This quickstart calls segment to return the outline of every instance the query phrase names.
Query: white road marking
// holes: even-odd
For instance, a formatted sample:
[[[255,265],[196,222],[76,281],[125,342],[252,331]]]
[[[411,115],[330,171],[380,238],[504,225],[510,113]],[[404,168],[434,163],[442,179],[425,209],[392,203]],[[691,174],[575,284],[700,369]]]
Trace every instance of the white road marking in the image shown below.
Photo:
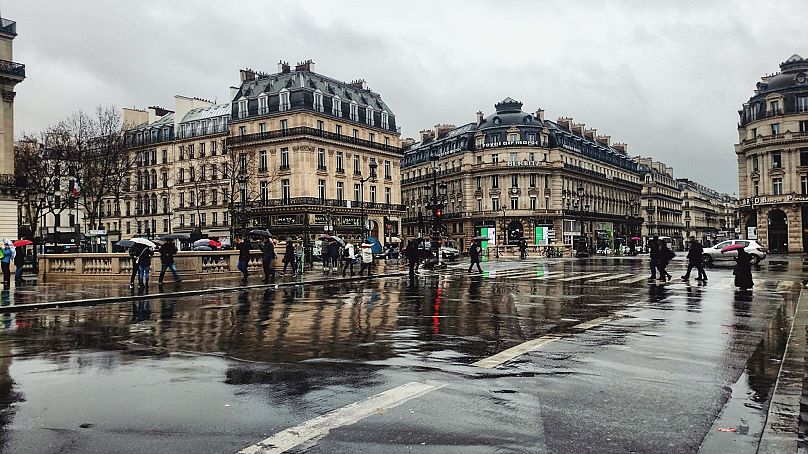
[[[240,451],[239,454],[255,454],[282,453],[308,441],[320,438],[328,434],[330,430],[340,427],[353,424],[372,414],[380,414],[405,402],[445,386],[443,385],[418,382],[411,382],[369,397],[362,401],[356,402],[314,418],[299,425],[280,432]]]
[[[604,282],[616,279],[624,278],[629,276],[633,276],[636,274],[632,273],[624,273],[615,275],[611,276],[608,276],[588,281],[588,283],[597,283]]]
[[[609,273],[601,272],[599,273],[595,273],[587,274],[579,276],[575,276],[566,278],[559,279],[559,281],[566,282],[577,280],[586,279],[594,277],[602,276]]]
[[[528,341],[510,348],[484,359],[478,361],[472,364],[472,366],[484,368],[493,368],[522,355],[559,339],[559,337],[553,336],[542,336],[540,338]]]
[[[566,273],[562,271],[558,271],[556,272],[550,272],[546,273],[542,276],[538,276],[531,279],[536,280],[543,280],[548,279],[552,277],[558,277],[559,275],[563,275]]]
[[[618,282],[620,284],[630,284],[638,282],[645,280],[648,280],[648,277],[644,276],[641,276],[637,277],[628,279]]]
[[[602,317],[595,319],[574,326],[571,328],[586,330],[603,324],[611,321],[615,319],[614,317],[610,317]]]

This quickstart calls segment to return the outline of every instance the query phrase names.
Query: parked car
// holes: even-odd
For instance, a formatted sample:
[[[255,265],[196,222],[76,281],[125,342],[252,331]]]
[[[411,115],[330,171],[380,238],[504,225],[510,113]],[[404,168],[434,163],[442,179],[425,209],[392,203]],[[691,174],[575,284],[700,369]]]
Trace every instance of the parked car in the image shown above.
[[[724,253],[720,253],[721,249],[732,244],[740,244],[744,245],[744,250],[752,256],[751,263],[756,264],[765,259],[768,250],[753,240],[728,240],[719,243],[711,247],[705,247],[702,257],[703,264],[708,266],[717,261],[729,261],[734,260],[737,256],[737,251],[731,251]]]

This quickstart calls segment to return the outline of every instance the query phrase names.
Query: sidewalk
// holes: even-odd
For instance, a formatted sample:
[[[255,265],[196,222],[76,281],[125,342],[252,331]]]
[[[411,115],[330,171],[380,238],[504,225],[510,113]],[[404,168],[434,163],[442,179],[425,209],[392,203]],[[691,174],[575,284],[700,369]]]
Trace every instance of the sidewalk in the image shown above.
[[[271,286],[283,287],[304,284],[335,283],[368,280],[367,276],[342,277],[341,274],[324,274],[319,263],[312,270],[308,270],[301,276],[283,275],[279,273],[270,284],[263,284],[263,273],[250,273],[247,285],[242,284],[240,279],[215,277],[191,280],[183,280],[181,284],[175,284],[169,272],[165,278],[165,285],[159,288],[154,275],[149,288],[141,290],[137,288],[131,290],[128,284],[98,282],[93,284],[81,283],[61,283],[29,284],[0,291],[0,313],[17,312],[21,310],[32,310],[49,308],[131,301],[167,297],[182,297],[214,292],[224,292],[242,289],[263,288]],[[370,278],[401,276],[408,274],[398,270],[395,261],[374,263],[374,273]]]

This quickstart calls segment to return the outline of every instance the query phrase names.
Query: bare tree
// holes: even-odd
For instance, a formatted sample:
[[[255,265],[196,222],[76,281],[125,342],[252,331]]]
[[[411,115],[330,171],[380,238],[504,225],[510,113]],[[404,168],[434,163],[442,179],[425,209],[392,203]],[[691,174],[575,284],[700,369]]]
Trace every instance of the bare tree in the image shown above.
[[[270,156],[266,157],[266,168],[263,167],[256,148],[235,150],[229,147],[225,149],[225,159],[223,163],[227,197],[224,201],[232,215],[231,230],[232,235],[237,219],[241,221],[239,225],[246,225],[250,212],[254,207],[268,204],[277,191],[275,183],[280,180],[280,166],[270,164]],[[266,193],[262,194],[261,183],[266,183],[267,189]],[[247,216],[243,220],[238,218]]]

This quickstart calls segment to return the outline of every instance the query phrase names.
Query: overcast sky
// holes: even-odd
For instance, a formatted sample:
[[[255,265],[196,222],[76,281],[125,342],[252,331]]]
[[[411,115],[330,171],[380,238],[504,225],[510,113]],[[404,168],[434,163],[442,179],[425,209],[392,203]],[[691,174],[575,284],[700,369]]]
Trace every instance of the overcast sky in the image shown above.
[[[240,67],[275,73],[278,61],[315,60],[317,72],[344,81],[363,78],[392,108],[405,138],[437,123],[463,124],[474,120],[478,109],[489,115],[495,103],[508,96],[523,102],[525,112],[543,108],[550,119],[566,116],[628,144],[629,154],[650,156],[674,166],[676,178],[691,178],[727,193],[737,192],[736,162],[733,145],[737,140],[737,110],[751,95],[760,76],[779,70],[779,63],[795,53],[808,57],[808,37],[804,2],[779,0],[774,8],[748,1],[570,1],[566,2],[492,1],[220,1],[150,1],[96,0],[74,1],[7,0],[0,3],[2,16],[17,21],[14,60],[26,64],[27,79],[15,90],[16,134],[37,131],[78,109],[90,110],[97,105],[144,108],[154,104],[170,108],[175,94],[227,101],[230,86],[238,83]]]

